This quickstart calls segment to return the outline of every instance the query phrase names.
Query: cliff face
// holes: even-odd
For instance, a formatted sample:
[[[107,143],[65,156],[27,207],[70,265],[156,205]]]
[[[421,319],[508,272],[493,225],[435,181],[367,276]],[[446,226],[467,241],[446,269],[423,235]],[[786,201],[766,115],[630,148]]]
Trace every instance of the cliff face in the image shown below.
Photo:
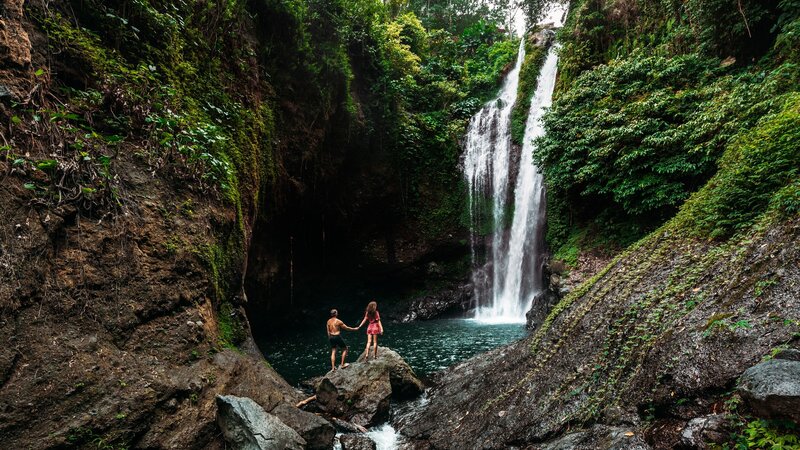
[[[548,237],[557,250],[555,257],[571,265],[584,260],[578,247],[624,241],[657,224],[656,229],[616,255],[610,263],[558,301],[548,315],[532,315],[536,328],[531,336],[515,344],[472,359],[441,374],[426,407],[397,425],[415,446],[425,448],[707,448],[758,447],[772,439],[796,441],[796,428],[775,416],[759,416],[763,409],[735,391],[743,371],[787,348],[798,349],[800,333],[798,251],[800,196],[798,180],[800,109],[796,52],[786,45],[796,45],[797,10],[786,3],[742,2],[739,17],[719,1],[711,0],[670,5],[650,2],[572,1],[569,20],[561,33],[560,78],[553,107],[544,119],[547,132],[535,154],[548,184]],[[752,16],[750,31],[732,26],[727,37],[707,31],[742,20]],[[695,427],[713,422],[699,439]]]
[[[2,271],[0,337],[4,346],[0,354],[2,434],[6,445],[13,448],[95,445],[97,440],[116,446],[138,445],[168,448],[223,448],[214,423],[214,395],[223,392],[252,397],[269,409],[279,403],[296,401],[297,394],[255,354],[251,356],[224,348],[248,330],[246,320],[237,307],[222,307],[214,285],[215,275],[204,251],[235,226],[235,212],[190,193],[176,191],[169,181],[152,175],[136,161],[123,155],[114,164],[120,172],[119,182],[128,191],[124,214],[86,217],[72,204],[49,208],[34,204],[35,198],[16,174],[6,175],[2,201]],[[180,240],[173,237],[176,227],[183,231]]]
[[[424,276],[443,284],[460,282],[468,249],[460,241],[459,215],[457,165],[458,122],[441,132],[440,158],[426,154],[426,170],[399,163],[409,155],[397,152],[398,114],[415,126],[400,96],[371,87],[419,72],[416,39],[425,32],[414,15],[400,17],[390,28],[387,9],[365,10],[341,24],[332,22],[353,11],[340,1],[327,4],[269,1],[200,3],[88,1],[27,2],[3,0],[0,10],[0,209],[0,431],[5,445],[16,448],[95,447],[217,448],[223,445],[214,422],[216,394],[253,397],[268,413],[298,396],[269,366],[252,343],[247,310],[271,312],[267,325],[283,320],[282,308],[302,306],[312,296],[294,295],[290,287],[316,283],[331,271],[331,285],[366,274],[382,281],[399,268],[402,280]],[[507,62],[506,52],[495,52],[482,83],[487,90]],[[429,127],[443,127],[438,119],[425,122]],[[370,51],[379,51],[386,59],[376,61]],[[472,102],[458,113],[468,118]],[[439,204],[447,186],[448,203]],[[437,92],[424,98],[433,104]]]
[[[618,257],[594,278],[557,305],[545,323],[532,336],[508,348],[471,359],[446,372],[432,392],[430,404],[401,431],[419,444],[438,448],[457,448],[476,445],[482,448],[503,448],[542,443],[568,431],[599,424],[632,430],[660,449],[678,446],[679,433],[691,419],[722,411],[741,373],[781,346],[796,347],[800,321],[798,298],[800,294],[799,252],[790,242],[797,242],[800,224],[796,219],[765,224],[762,230],[721,244],[687,239],[674,229],[660,230]]]

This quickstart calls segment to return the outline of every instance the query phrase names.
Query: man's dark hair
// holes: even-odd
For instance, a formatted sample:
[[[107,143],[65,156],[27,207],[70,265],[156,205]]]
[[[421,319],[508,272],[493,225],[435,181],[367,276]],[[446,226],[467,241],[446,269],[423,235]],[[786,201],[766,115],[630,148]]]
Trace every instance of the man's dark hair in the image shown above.
[[[330,312],[330,316],[333,317],[337,316],[338,315],[338,311],[336,309],[332,309]]]

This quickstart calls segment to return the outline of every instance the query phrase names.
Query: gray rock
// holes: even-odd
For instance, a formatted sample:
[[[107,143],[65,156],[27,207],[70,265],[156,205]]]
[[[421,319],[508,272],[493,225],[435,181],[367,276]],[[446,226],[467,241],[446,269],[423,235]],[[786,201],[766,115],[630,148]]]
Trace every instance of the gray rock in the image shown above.
[[[576,432],[567,434],[553,441],[544,444],[541,448],[541,450],[570,450],[578,448],[591,437],[589,431],[583,431],[581,432]]]
[[[456,287],[444,290],[417,298],[412,301],[408,307],[408,311],[400,317],[400,321],[405,323],[417,320],[428,320],[450,314],[464,313],[470,305],[473,288],[471,284],[463,284]]]
[[[296,431],[305,441],[308,449],[330,449],[333,444],[336,432],[335,428],[330,422],[315,414],[298,409],[286,403],[281,403],[270,412],[275,415],[285,424]]]
[[[531,35],[530,39],[534,46],[538,47],[547,48],[554,42],[555,38],[555,31],[548,26],[538,31]]]
[[[424,390],[424,386],[408,363],[396,352],[388,348],[378,346],[378,359],[367,361],[365,352],[361,354],[357,362],[376,366],[380,369],[388,371],[392,392],[392,398],[399,400],[405,400],[414,398],[422,394]]]
[[[558,302],[560,298],[553,290],[548,289],[534,296],[531,308],[526,314],[526,327],[530,330],[535,330],[543,323],[552,309]]]
[[[367,429],[362,426],[358,425],[336,418],[331,418],[331,421],[334,425],[337,430],[344,433],[366,433]]]
[[[354,363],[349,369],[353,369],[346,375],[341,375],[346,369],[337,371],[330,376],[323,378],[316,390],[317,400],[320,407],[324,412],[335,417],[343,418],[355,424],[367,427],[376,425],[388,419],[391,393],[391,386],[388,372],[374,370],[370,367],[359,369]]]
[[[681,445],[687,448],[698,449],[708,449],[707,442],[723,442],[727,437],[726,423],[725,415],[721,414],[715,414],[692,419],[681,432]]]
[[[424,386],[407,363],[395,352],[385,347],[379,347],[377,359],[366,360],[363,355],[349,367],[331,372],[315,385],[317,402],[322,411],[334,417],[341,418],[361,426],[372,426],[387,420],[389,416],[389,404],[391,398],[406,399],[422,394]]]
[[[767,418],[786,418],[800,423],[800,361],[781,359],[773,359],[748,368],[740,379],[738,388],[740,393],[757,415]]]
[[[786,349],[781,351],[775,355],[774,359],[779,359],[796,361],[800,361],[800,350],[796,349]]]
[[[10,89],[4,85],[0,84],[0,99],[5,98],[9,98],[14,99],[14,96]]]
[[[362,434],[345,434],[340,437],[340,442],[343,450],[376,450],[376,443],[366,435]]]
[[[555,440],[546,443],[539,447],[542,450],[597,450],[601,449],[608,450],[648,450],[651,448],[636,430],[624,427],[610,427],[597,425],[589,430],[575,432],[567,434]]]
[[[265,412],[261,406],[248,397],[224,396],[217,395],[216,399],[217,409],[217,423],[222,431],[225,439],[235,450],[281,450],[285,449],[300,450],[304,448],[306,444],[305,440],[295,431],[275,416]]]

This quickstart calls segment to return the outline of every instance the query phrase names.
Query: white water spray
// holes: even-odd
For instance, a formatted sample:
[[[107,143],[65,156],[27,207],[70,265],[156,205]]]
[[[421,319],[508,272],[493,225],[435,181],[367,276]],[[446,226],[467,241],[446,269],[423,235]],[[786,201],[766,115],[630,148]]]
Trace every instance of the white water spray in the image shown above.
[[[525,55],[523,37],[515,66],[508,74],[497,99],[487,104],[471,120],[467,134],[464,156],[464,169],[468,184],[472,224],[473,280],[475,288],[475,318],[482,321],[497,323],[525,322],[525,314],[530,308],[534,298],[541,290],[544,212],[544,191],[542,175],[531,159],[535,148],[533,140],[544,133],[541,121],[542,114],[551,104],[557,69],[557,48],[550,48],[540,72],[526,123],[523,148],[518,158],[514,158],[510,130],[511,114],[517,94],[520,67]],[[559,25],[563,11],[562,7],[551,11],[546,20]],[[488,225],[492,230],[490,234],[482,237],[480,228]],[[485,248],[485,261],[478,261],[482,255]]]

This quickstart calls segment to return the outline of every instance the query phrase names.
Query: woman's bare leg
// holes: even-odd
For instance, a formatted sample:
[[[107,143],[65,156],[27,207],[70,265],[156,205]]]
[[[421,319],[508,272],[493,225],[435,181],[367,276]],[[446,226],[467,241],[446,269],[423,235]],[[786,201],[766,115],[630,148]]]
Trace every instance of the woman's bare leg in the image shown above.
[[[366,360],[370,359],[369,358],[369,351],[372,339],[372,335],[367,334],[367,342],[365,350],[366,354]]]
[[[374,358],[377,358],[377,354],[378,340],[378,335],[373,335],[373,348]]]

